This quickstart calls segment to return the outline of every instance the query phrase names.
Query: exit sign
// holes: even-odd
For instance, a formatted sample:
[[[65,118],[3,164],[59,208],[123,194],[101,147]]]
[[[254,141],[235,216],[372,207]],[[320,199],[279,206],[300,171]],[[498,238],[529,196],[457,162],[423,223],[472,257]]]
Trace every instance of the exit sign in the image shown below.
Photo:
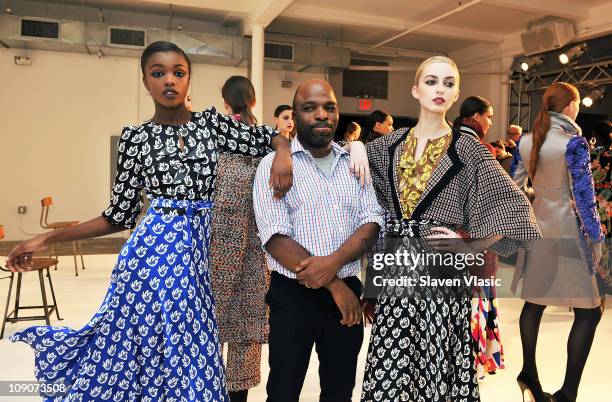
[[[369,98],[358,98],[357,101],[357,110],[360,111],[371,111],[373,107],[373,100]]]

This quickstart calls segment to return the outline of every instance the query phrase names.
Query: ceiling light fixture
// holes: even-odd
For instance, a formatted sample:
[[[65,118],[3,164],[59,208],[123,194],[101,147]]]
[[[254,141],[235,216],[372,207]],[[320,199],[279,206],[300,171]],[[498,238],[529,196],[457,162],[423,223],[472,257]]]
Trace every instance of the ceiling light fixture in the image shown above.
[[[576,60],[584,54],[584,52],[588,50],[587,44],[583,43],[573,47],[564,52],[559,55],[559,59],[560,63],[565,65],[570,63]]]
[[[595,102],[600,101],[604,97],[605,93],[605,92],[604,88],[596,87],[591,90],[582,100],[582,104],[586,107],[588,108],[592,106]]]
[[[522,62],[520,66],[522,71],[526,72],[531,69],[543,63],[543,59],[542,56],[533,56],[531,57],[526,59]]]

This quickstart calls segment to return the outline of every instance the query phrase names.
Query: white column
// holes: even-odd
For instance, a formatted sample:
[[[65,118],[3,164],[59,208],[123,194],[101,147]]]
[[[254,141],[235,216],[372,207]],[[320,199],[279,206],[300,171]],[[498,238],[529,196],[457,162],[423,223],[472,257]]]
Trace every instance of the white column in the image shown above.
[[[504,77],[499,77],[502,78],[500,100],[500,121],[501,129],[500,131],[503,135],[502,140],[506,139],[508,124],[516,124],[516,122],[509,122],[510,115],[509,117],[510,110],[509,106],[510,88],[510,84],[505,82],[510,80],[512,64],[515,58],[511,56],[502,56],[500,63],[501,71],[507,71],[508,75]]]
[[[263,96],[264,64],[264,25],[258,24],[251,25],[252,35],[251,64],[251,80],[255,90],[256,98],[256,104],[252,111],[254,115],[257,119],[259,124],[263,124]]]

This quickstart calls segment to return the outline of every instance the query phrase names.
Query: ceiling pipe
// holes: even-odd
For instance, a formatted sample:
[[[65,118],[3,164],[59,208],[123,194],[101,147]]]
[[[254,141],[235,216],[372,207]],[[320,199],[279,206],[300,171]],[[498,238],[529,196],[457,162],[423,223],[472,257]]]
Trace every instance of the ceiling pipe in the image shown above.
[[[504,57],[511,57],[513,56],[508,55],[512,53],[504,54],[506,53],[500,53],[500,54],[476,60],[473,60],[469,62],[464,63],[460,63],[458,67],[463,68],[469,67],[480,64],[493,61],[498,61],[502,59]]]
[[[371,44],[335,40],[331,39],[316,38],[300,35],[266,31],[266,40],[286,42],[298,42],[310,44],[313,43],[323,44],[324,43],[328,46],[334,47],[347,48],[357,53],[369,56],[376,56],[392,58],[410,58],[423,59],[437,55],[447,55],[446,53],[437,51],[410,49],[402,48],[384,47],[375,52],[365,54],[363,49],[367,48]]]
[[[383,66],[350,66],[346,69],[356,71],[376,71],[399,72],[411,72],[416,70],[418,66],[416,63],[412,65],[405,65]]]
[[[498,61],[506,57],[510,57],[513,58],[519,55],[523,54],[522,48],[511,48],[509,49],[504,49],[500,52],[493,55],[486,56],[480,59],[472,60],[463,63],[459,62],[458,64],[459,68],[463,68],[472,66],[487,62]]]
[[[485,0],[474,0],[464,5],[459,2],[459,6],[456,8],[439,16],[429,20],[412,28],[406,30],[395,35],[368,48],[362,53],[366,53],[404,36],[408,34],[418,30],[428,25],[430,25],[449,16],[465,10],[484,1]]]
[[[406,65],[384,66],[350,66],[346,69],[357,71],[376,71],[399,72],[414,72],[419,66],[415,64],[413,65]],[[496,70],[463,70],[459,73],[462,75],[491,75],[508,76],[508,72]]]

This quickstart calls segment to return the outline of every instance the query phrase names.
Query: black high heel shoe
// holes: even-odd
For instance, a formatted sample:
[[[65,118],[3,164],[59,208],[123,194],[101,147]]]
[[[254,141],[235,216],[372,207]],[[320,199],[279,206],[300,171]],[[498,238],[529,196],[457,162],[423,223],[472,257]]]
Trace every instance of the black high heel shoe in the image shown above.
[[[559,390],[553,394],[552,397],[551,401],[554,402],[575,402],[573,401],[572,401],[568,398],[566,396],[561,390]]]
[[[539,381],[535,381],[522,372],[521,372],[517,378],[517,382],[521,390],[523,402],[525,402],[525,392],[528,391],[531,396],[531,400],[535,402],[550,402],[552,395],[543,391]],[[566,402],[561,400],[558,402]]]

